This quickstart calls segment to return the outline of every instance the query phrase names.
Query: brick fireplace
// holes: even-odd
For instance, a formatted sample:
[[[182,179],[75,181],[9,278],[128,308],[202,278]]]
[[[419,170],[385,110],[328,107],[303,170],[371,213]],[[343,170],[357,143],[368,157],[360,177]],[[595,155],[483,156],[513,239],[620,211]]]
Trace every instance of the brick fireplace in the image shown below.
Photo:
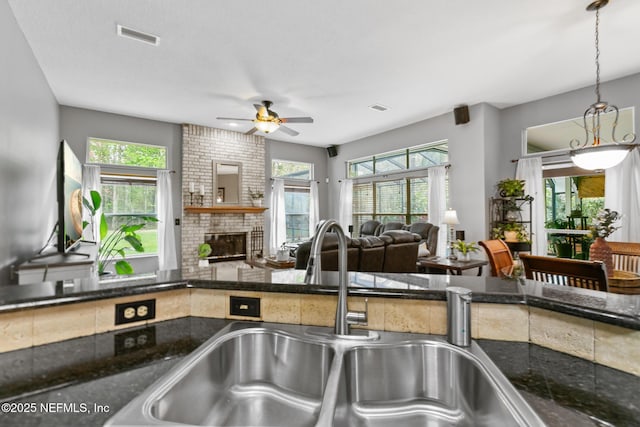
[[[183,206],[190,206],[189,184],[193,182],[197,191],[203,186],[205,191],[203,206],[208,207],[213,205],[214,196],[213,181],[213,161],[233,161],[242,163],[241,206],[252,206],[248,188],[265,190],[265,152],[264,137],[190,124],[185,124],[181,127],[183,132],[182,183]],[[265,215],[261,213],[199,213],[183,212],[182,249],[182,267],[186,272],[198,267],[198,246],[204,242],[204,236],[227,234],[244,235],[244,254],[251,252],[248,246],[252,230],[265,227]]]

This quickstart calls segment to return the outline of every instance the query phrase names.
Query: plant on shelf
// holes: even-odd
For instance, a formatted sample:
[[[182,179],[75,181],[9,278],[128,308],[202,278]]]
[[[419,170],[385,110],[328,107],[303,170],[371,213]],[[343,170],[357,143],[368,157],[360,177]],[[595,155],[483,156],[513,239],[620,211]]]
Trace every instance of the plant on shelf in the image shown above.
[[[264,197],[264,193],[258,190],[254,191],[253,192],[250,186],[248,189],[249,195],[252,201],[252,205],[254,206],[258,206],[258,207],[262,205],[262,201]]]
[[[560,218],[555,218],[557,219],[550,220],[546,222],[545,223],[545,228],[548,229],[567,229],[569,225],[567,221]]]
[[[111,232],[109,232],[107,222],[104,213],[100,213],[99,218],[99,232],[100,242],[97,261],[98,265],[98,275],[106,274],[106,268],[113,263],[117,274],[127,275],[135,273],[133,267],[125,260],[127,251],[145,252],[140,235],[136,233],[149,223],[158,221],[155,217],[147,216],[142,216],[131,218],[127,222]],[[89,214],[91,219],[90,223],[94,224],[99,211],[102,205],[102,199],[99,192],[92,190],[90,193],[90,199],[83,198],[83,204],[89,210]],[[115,261],[116,256],[122,257],[122,259]],[[83,222],[85,227],[89,223]]]
[[[504,239],[505,241],[516,242],[514,241],[523,242],[530,242],[525,226],[521,223],[515,222],[505,222],[503,223],[499,223],[497,227],[493,229],[493,238],[498,239]]]
[[[264,196],[263,192],[259,191],[260,190],[252,191],[251,187],[248,188],[248,189],[250,197],[252,200],[263,199],[264,197]]]
[[[497,183],[498,191],[501,197],[524,197],[524,189],[525,181],[516,179],[503,179]]]

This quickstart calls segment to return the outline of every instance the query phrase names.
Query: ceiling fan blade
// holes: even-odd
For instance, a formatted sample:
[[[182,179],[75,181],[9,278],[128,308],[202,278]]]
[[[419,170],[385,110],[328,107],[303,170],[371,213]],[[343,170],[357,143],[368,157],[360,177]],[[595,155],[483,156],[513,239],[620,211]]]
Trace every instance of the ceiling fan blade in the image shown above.
[[[280,125],[278,129],[279,130],[291,136],[296,136],[300,133],[292,129],[282,125]]]
[[[221,120],[236,121],[252,121],[255,119],[246,119],[236,118],[220,117],[216,117],[217,120]]]
[[[246,132],[245,131],[245,135],[251,135],[258,131],[259,130],[255,127],[252,128],[252,129]]]
[[[312,123],[314,122],[313,118],[309,117],[293,117],[289,118],[281,118],[280,120],[284,123]]]

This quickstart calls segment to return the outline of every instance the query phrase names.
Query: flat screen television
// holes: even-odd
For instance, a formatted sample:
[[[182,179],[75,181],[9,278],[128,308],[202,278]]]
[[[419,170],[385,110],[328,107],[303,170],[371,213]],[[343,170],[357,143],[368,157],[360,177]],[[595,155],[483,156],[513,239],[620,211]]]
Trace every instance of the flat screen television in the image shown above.
[[[57,244],[58,252],[67,253],[76,247],[82,239],[83,223],[82,212],[83,208],[82,197],[82,164],[72,150],[68,143],[64,139],[60,144],[57,169],[57,189],[58,221]]]

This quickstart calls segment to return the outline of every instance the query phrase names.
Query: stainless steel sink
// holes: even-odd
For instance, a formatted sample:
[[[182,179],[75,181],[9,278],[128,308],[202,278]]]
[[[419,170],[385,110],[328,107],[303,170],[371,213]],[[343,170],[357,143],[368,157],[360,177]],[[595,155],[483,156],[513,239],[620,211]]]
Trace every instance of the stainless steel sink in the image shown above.
[[[468,352],[444,343],[425,341],[386,346],[370,346],[353,348],[345,353],[343,367],[340,377],[334,425],[339,426],[463,426],[517,426],[526,424],[506,402],[510,397],[501,391],[493,376],[475,357],[471,357]]]
[[[328,327],[325,335],[317,333],[318,329],[295,325],[235,323],[218,333],[110,419],[107,426],[144,425],[271,426],[452,426],[514,425],[527,426],[545,425],[475,342],[468,348],[463,349],[450,345],[439,336],[381,332],[376,342],[332,338]]]

